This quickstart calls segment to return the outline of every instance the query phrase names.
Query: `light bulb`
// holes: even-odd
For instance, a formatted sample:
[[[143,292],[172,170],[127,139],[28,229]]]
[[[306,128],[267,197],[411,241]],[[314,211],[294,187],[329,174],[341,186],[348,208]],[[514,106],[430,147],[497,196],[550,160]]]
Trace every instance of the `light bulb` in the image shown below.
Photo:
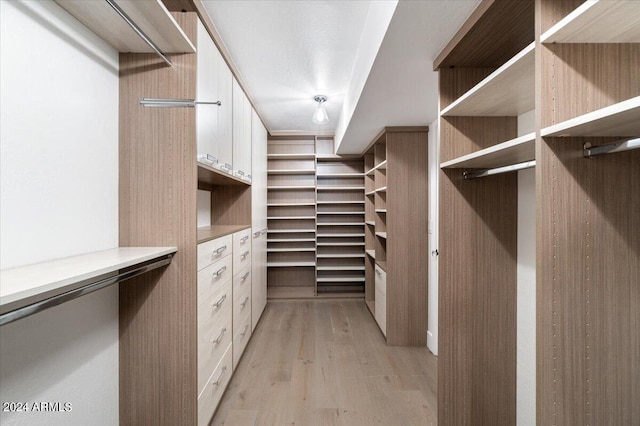
[[[318,104],[315,112],[312,118],[312,122],[316,124],[325,124],[329,122],[329,118],[326,109],[323,104],[327,98],[319,95],[314,97],[314,99]]]

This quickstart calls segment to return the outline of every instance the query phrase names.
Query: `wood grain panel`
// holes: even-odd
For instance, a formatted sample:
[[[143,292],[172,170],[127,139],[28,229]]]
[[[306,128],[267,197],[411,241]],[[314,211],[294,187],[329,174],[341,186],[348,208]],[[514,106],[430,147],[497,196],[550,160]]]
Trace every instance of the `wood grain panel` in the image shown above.
[[[542,111],[542,126],[546,127],[616,103],[640,95],[640,44],[553,44],[542,46],[542,71],[547,78],[543,78],[542,85],[544,101]]]
[[[443,110],[465,93],[498,68],[444,68],[438,71],[440,88],[440,110]]]
[[[162,2],[168,10],[175,12],[195,12],[196,8],[191,0],[162,0]]]
[[[581,157],[584,138],[548,138],[539,142],[538,153],[537,177],[548,190],[538,192],[539,231],[537,256],[538,268],[538,415],[540,424],[633,424],[640,416],[640,406],[636,403],[640,398],[640,346],[638,332],[640,321],[640,252],[640,191],[640,152],[628,152],[601,156],[588,160]],[[601,139],[589,139],[594,144],[603,143]]]
[[[512,139],[517,136],[517,117],[441,117],[440,123],[441,127],[440,131],[441,135],[441,162],[448,161],[492,146]]]
[[[125,424],[149,424],[160,425],[195,424],[197,408],[196,345],[196,212],[195,113],[193,109],[161,108],[144,108],[139,104],[140,98],[195,98],[196,54],[172,55],[173,67],[167,67],[153,54],[120,54],[120,111],[119,238],[121,246],[177,246],[178,250],[171,265],[165,271],[155,271],[133,280],[120,287],[120,405],[120,423]],[[194,14],[177,14],[176,18],[189,37],[195,41],[196,22]]]
[[[386,322],[387,344],[392,345],[425,346],[427,330],[427,296],[428,264],[425,260],[428,250],[428,169],[428,132],[387,132],[386,152],[387,166],[386,183],[388,187],[387,198],[386,230],[388,234],[387,247],[387,309]],[[376,231],[385,230],[378,227],[376,218]]]
[[[466,182],[459,170],[443,170],[441,174],[439,321],[439,425],[502,425],[515,424],[515,403],[516,299],[517,201],[517,174],[504,174]]]
[[[534,0],[485,0],[478,8],[478,12],[474,13],[434,61],[434,70],[455,67],[498,67],[504,63],[529,44],[534,41]]]
[[[541,3],[539,22],[542,34],[565,17],[584,2],[586,0],[537,0]]]
[[[211,221],[212,225],[245,225],[250,226],[251,222],[251,186],[213,186],[211,192]]]

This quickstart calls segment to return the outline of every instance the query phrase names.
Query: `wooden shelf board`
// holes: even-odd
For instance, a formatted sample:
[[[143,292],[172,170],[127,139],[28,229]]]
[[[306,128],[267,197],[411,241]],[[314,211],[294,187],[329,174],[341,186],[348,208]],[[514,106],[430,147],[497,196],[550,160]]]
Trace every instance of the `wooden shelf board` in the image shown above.
[[[387,186],[383,186],[383,187],[376,189],[375,192],[386,192],[387,190]]]
[[[205,187],[213,185],[241,185],[250,186],[251,184],[249,181],[243,180],[224,171],[212,167],[197,160],[198,178],[199,187],[203,183]]]
[[[351,234],[318,234],[317,237],[322,238],[334,238],[353,237],[364,237],[364,233],[355,233]]]
[[[364,201],[317,201],[317,204],[330,204],[334,205],[345,204],[364,204]]]
[[[340,222],[338,223],[317,223],[317,226],[364,226],[364,222],[353,223],[345,222]]]
[[[367,192],[366,191],[365,196],[371,196],[375,195],[376,191],[374,190],[372,191]]]
[[[315,233],[315,229],[268,229],[268,233]]]
[[[299,248],[285,248],[279,249],[267,248],[267,252],[279,253],[280,252],[315,252],[315,248],[303,248],[297,247]]]
[[[268,202],[267,207],[288,207],[307,206],[314,206],[317,204],[312,202],[310,203],[302,202],[300,203],[269,203]]]
[[[385,232],[376,232],[375,235],[381,238],[382,238],[386,239],[387,237],[387,233]]]
[[[376,169],[375,167],[365,172],[365,175],[368,176],[374,175],[374,173]]]
[[[640,43],[640,1],[600,0],[598,1],[586,1],[572,12],[543,34],[541,38],[541,43]]]
[[[134,267],[141,264],[177,252],[176,247],[122,247],[59,259],[0,271],[0,313],[4,314],[80,288],[89,286],[111,275],[116,275],[119,270]]]
[[[358,253],[354,253],[352,254],[319,254],[318,253],[317,258],[363,258],[366,256],[363,254]]]
[[[315,297],[315,286],[269,286],[267,289],[267,299],[288,299],[311,298]]]
[[[339,291],[327,290],[324,285],[318,288],[319,294],[316,297],[316,299],[343,299],[347,298],[352,299],[361,299],[365,296],[363,291],[356,292],[352,291]],[[322,291],[326,291],[327,292],[320,293]]]
[[[268,219],[266,220],[314,220],[317,218],[314,216],[270,216],[266,218]]]
[[[279,170],[275,169],[266,170],[269,175],[287,175],[308,174],[315,174],[315,170],[313,169],[285,169]]]
[[[362,277],[318,277],[317,280],[318,283],[333,282],[364,282],[366,278]]]
[[[198,244],[214,239],[237,232],[252,227],[248,224],[243,225],[216,225],[201,227],[197,228],[197,242]]]
[[[365,253],[371,257],[373,259],[375,259],[375,250],[369,249],[364,251],[366,252]]]
[[[147,53],[155,53],[109,4],[103,1],[67,0],[55,0],[58,4],[93,32],[120,52]],[[119,1],[118,5],[140,28],[157,46],[164,53],[194,53],[196,49],[184,32],[160,0],[150,1]]]
[[[363,215],[366,213],[363,211],[357,211],[353,212],[317,212],[317,215]]]
[[[361,158],[361,156],[357,155],[328,155],[324,154],[326,155],[316,155],[318,156],[316,158],[320,161],[324,160],[325,161],[340,161],[357,160]]]
[[[285,160],[287,159],[296,160],[313,159],[317,158],[315,154],[268,154],[266,159],[283,159]]]
[[[300,242],[316,242],[315,238],[301,238],[303,239],[297,238],[294,238],[290,239],[267,239],[267,243],[281,243]]]
[[[297,261],[293,262],[267,262],[267,267],[315,267],[315,262],[308,262]]]
[[[317,177],[325,177],[330,178],[334,177],[338,178],[345,177],[345,178],[350,177],[362,177],[365,175],[362,173],[317,173]]]
[[[366,267],[362,266],[318,266],[316,269],[319,271],[364,271]]]
[[[317,243],[317,246],[363,246],[366,244],[363,242],[351,242],[347,243]]]
[[[541,134],[544,137],[581,136],[604,137],[628,136],[632,137],[640,135],[640,96],[638,96],[621,102],[565,121],[542,129]]]
[[[494,168],[529,161],[535,159],[535,133],[531,133],[521,137],[513,139],[479,151],[442,163],[440,168]]]
[[[387,213],[387,209],[375,209],[375,212],[378,213],[382,213],[386,214]]]
[[[365,223],[368,225],[373,226],[375,226],[375,221],[366,221]]]
[[[377,262],[376,260],[376,265],[377,265],[386,272],[387,272],[387,261],[378,260]]]
[[[308,185],[304,186],[286,186],[282,185],[284,186],[267,186],[268,191],[269,190],[298,190],[315,189],[315,186]]]
[[[535,78],[535,43],[531,43],[523,50],[451,104],[441,111],[441,116],[515,116],[534,109]]]
[[[318,186],[317,189],[318,191],[325,190],[332,190],[349,191],[360,190],[364,190],[364,186]]]
[[[375,170],[386,170],[387,166],[387,160],[383,160],[383,161],[379,163],[379,164],[375,166]]]

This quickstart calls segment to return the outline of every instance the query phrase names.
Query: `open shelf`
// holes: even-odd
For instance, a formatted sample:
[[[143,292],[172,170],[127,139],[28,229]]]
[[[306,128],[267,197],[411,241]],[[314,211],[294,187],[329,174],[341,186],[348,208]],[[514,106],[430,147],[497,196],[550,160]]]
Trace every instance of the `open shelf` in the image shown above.
[[[267,267],[315,267],[315,262],[306,262],[296,261],[294,262],[269,262],[267,263]]]
[[[268,186],[267,189],[270,190],[292,190],[311,189],[315,189],[315,186],[308,185],[302,186],[288,186],[282,185],[280,186]]]
[[[376,191],[374,190],[368,192],[367,193],[366,191],[365,196],[372,196],[374,195]]]
[[[375,235],[381,238],[386,239],[387,237],[387,232],[376,232]]]
[[[340,246],[363,246],[366,244],[363,242],[349,242],[347,243],[317,243],[317,246],[329,246],[333,247]]]
[[[153,49],[144,41],[107,2],[98,1],[55,0],[59,5],[97,35],[115,48],[120,52],[143,53],[154,53]],[[164,53],[194,53],[196,49],[184,32],[160,0],[153,1],[134,1],[118,2],[118,5],[128,16],[157,46]]]
[[[314,286],[269,286],[267,289],[267,299],[286,299],[309,298],[314,298]]]
[[[221,170],[212,167],[197,160],[198,178],[199,186],[203,184],[206,186],[221,185],[243,185],[250,186],[251,182],[241,179]]]
[[[535,57],[534,53],[535,43],[531,43],[523,50],[451,104],[442,110],[441,116],[515,116],[534,109],[535,81]]]
[[[542,129],[541,136],[546,137],[580,136],[605,137],[628,136],[633,137],[640,134],[640,96],[638,96],[621,102],[562,122]]]
[[[0,280],[3,284],[0,288],[0,324],[8,323],[107,286],[170,263],[172,255],[178,250],[174,247],[121,247],[113,249],[59,259],[27,266],[8,269],[0,271]]]
[[[362,266],[350,266],[346,265],[348,266],[318,266],[316,270],[320,271],[364,271],[366,267]]]
[[[269,169],[271,170],[267,170],[267,173],[271,175],[287,175],[308,174],[315,174],[315,170],[313,169],[285,169],[287,170]]]
[[[363,226],[364,224],[364,222],[356,222],[352,223],[346,222],[339,222],[337,223],[317,223],[317,226]]]
[[[363,258],[365,257],[364,253],[348,253],[346,254],[340,253],[338,254],[319,254],[318,253],[317,258]]]
[[[269,228],[268,233],[272,234],[279,233],[315,233],[315,229],[273,229]],[[290,241],[292,240],[287,240]]]
[[[358,201],[317,201],[317,204],[327,204],[331,205],[346,204],[364,204],[364,201],[360,200]]]
[[[345,191],[360,190],[364,190],[364,186],[318,186],[317,189],[318,191],[325,190],[338,190]]]
[[[383,160],[383,161],[379,163],[379,164],[375,166],[375,170],[386,170],[387,164],[387,160]]]
[[[375,192],[379,192],[378,193],[382,192],[386,192],[387,190],[387,186],[382,186],[384,187],[381,187],[375,190]]]
[[[268,154],[267,157],[268,159],[299,160],[306,160],[315,159],[317,155],[313,154],[305,153],[302,153],[298,154]]]
[[[364,233],[353,233],[341,234],[335,233],[337,234],[318,234],[317,237],[322,238],[333,238],[352,237],[364,237]]]
[[[316,216],[271,216],[266,218],[269,220],[315,220]]]
[[[362,277],[318,277],[317,279],[318,283],[325,282],[364,282],[366,278]]]
[[[298,202],[300,203],[294,202],[291,203],[269,203],[268,202],[267,207],[287,207],[308,206],[315,206],[316,204],[317,203]]]
[[[353,212],[347,211],[343,212],[317,212],[318,215],[363,215],[366,213],[363,211],[355,211]]]
[[[251,225],[246,224],[244,225],[216,225],[201,227],[197,228],[197,240],[198,244],[243,230],[251,227]]]
[[[375,173],[376,168],[374,167],[365,172],[365,175],[368,176],[373,176]]]
[[[598,1],[586,1],[572,12],[543,34],[541,38],[541,43],[640,43],[640,1],[628,1],[600,0]]]
[[[363,177],[364,173],[317,173],[318,178],[319,177],[331,177],[340,178],[355,177],[353,178]]]
[[[387,209],[375,209],[376,214],[377,213],[381,213],[385,214],[387,213]]]
[[[442,163],[440,168],[491,168],[504,166],[532,160],[535,158],[535,133],[531,133],[521,137],[510,140],[476,152]]]
[[[366,254],[370,256],[371,258],[375,259],[375,250],[371,249],[367,249],[369,250],[365,250]]]
[[[275,253],[280,252],[315,252],[315,248],[305,248],[295,247],[293,248],[287,248],[277,249],[269,248],[268,247],[267,252],[271,252]]]
[[[365,221],[365,223],[366,225],[375,226],[375,221],[371,220],[367,221]]]
[[[291,239],[267,239],[267,243],[280,243],[287,242],[285,243],[294,242],[315,242],[315,238],[293,238]]]

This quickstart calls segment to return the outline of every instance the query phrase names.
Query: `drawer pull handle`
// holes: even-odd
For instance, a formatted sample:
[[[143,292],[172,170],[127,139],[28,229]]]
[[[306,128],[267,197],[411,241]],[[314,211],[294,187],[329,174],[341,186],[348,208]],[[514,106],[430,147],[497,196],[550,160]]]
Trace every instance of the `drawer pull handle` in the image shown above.
[[[377,269],[375,269],[376,275],[379,275],[377,276],[382,277],[382,273]]]
[[[216,277],[220,277],[226,270],[227,268],[228,267],[224,266],[221,268],[215,273]]]
[[[248,330],[248,325],[249,327],[248,323],[247,325],[245,325],[244,331],[240,334],[243,338],[245,336]]]
[[[240,240],[241,245],[242,244],[246,243],[249,238],[249,236],[244,236],[246,237],[242,237]]]
[[[243,282],[247,279],[250,274],[250,272],[248,272],[243,276],[241,277],[241,281],[243,281]]]
[[[244,308],[249,300],[249,299],[248,295],[243,302],[241,304],[242,308]]]
[[[244,259],[248,256],[250,252],[249,251],[247,251],[245,252],[241,255],[242,260],[243,259]]]
[[[220,375],[216,381],[212,383],[215,387],[218,387],[221,383],[221,381],[226,372],[227,368],[226,366],[222,366],[221,372]]]
[[[223,337],[227,330],[226,327],[224,328],[222,328],[220,333],[218,337],[212,341],[213,343],[217,345],[217,344],[221,343]]]
[[[213,254],[216,256],[218,256],[224,252],[227,248],[227,246],[225,245],[213,251]]]
[[[255,232],[254,231],[253,236],[254,239],[260,237],[262,235],[261,231],[257,231],[259,232]]]
[[[225,294],[218,300],[219,301],[215,303],[211,306],[217,309],[218,308],[223,304],[227,297],[227,295]]]

